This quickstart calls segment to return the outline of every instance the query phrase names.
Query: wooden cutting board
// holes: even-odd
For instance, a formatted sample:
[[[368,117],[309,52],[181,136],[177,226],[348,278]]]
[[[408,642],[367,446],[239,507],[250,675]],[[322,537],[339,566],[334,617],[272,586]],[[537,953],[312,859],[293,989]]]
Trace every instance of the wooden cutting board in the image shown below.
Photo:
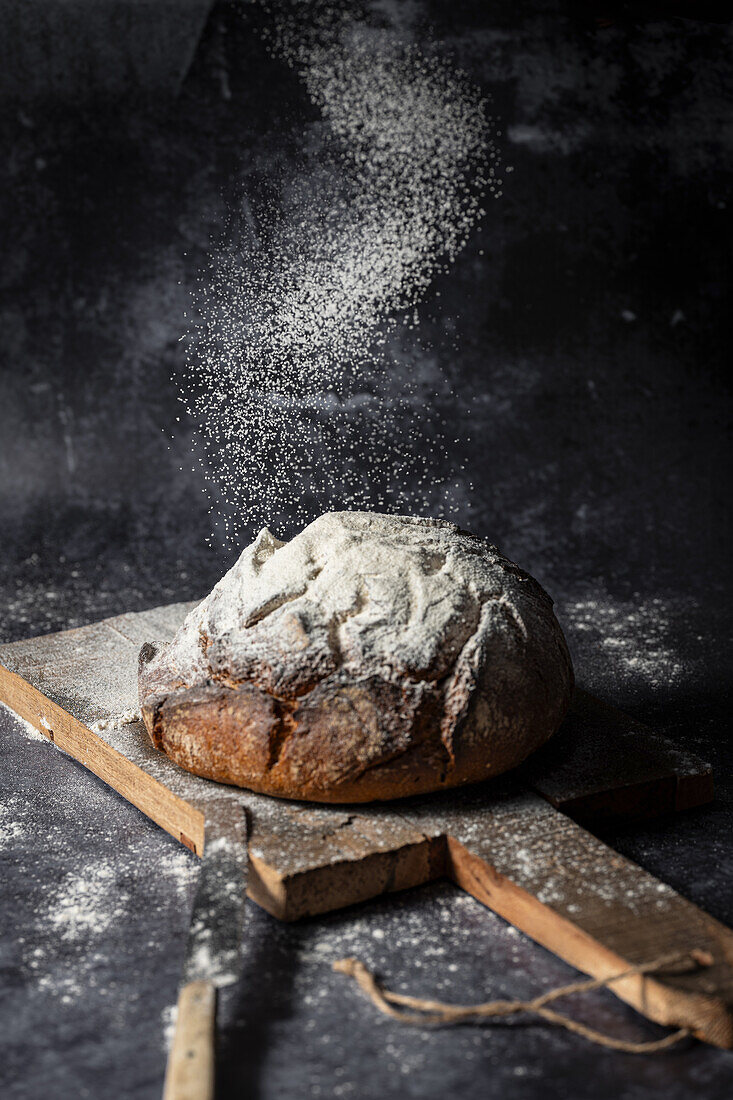
[[[696,806],[712,798],[711,768],[585,692],[577,691],[569,717],[555,739],[512,777],[403,802],[347,807],[318,806],[269,798],[190,776],[153,748],[140,721],[124,721],[137,707],[137,652],[144,641],[171,639],[191,605],[179,604],[117,617],[74,630],[0,646],[0,699],[200,856],[205,848],[207,809],[227,798],[246,809],[250,828],[250,896],[276,917],[294,920],[446,876],[549,949],[588,974],[602,978],[668,953],[701,950],[713,958],[710,967],[647,977],[635,976],[614,984],[613,991],[651,1019],[669,1026],[690,1028],[698,1037],[721,1047],[733,1047],[733,933],[653,877],[600,842],[568,816],[585,820],[662,813]]]

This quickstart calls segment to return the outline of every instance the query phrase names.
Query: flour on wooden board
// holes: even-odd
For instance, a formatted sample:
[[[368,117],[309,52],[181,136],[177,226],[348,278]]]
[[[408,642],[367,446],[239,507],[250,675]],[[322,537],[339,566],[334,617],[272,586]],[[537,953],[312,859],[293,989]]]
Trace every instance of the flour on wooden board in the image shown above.
[[[140,712],[136,710],[130,709],[119,714],[90,723],[89,729],[95,732],[100,732],[106,730],[116,730],[141,720]]]

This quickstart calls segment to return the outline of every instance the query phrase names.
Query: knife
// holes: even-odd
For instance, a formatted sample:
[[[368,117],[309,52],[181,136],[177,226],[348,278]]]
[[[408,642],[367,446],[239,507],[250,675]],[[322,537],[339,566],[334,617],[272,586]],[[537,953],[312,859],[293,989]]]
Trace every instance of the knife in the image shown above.
[[[205,801],[205,842],[187,942],[181,986],[179,990],[174,1036],[167,1064],[162,1100],[213,1100],[215,1085],[215,1055],[217,990],[236,981],[239,976],[245,912],[248,861],[247,840],[247,820],[243,804],[229,793],[219,795],[212,792]]]

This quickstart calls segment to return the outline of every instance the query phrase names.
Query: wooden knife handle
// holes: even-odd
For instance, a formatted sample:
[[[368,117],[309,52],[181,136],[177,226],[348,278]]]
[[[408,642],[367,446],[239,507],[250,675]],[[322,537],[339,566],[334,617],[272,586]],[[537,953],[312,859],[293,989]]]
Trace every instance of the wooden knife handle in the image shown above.
[[[213,983],[208,981],[194,981],[182,986],[179,993],[174,1037],[167,1063],[163,1095],[163,1100],[214,1100],[215,1069],[216,991]]]

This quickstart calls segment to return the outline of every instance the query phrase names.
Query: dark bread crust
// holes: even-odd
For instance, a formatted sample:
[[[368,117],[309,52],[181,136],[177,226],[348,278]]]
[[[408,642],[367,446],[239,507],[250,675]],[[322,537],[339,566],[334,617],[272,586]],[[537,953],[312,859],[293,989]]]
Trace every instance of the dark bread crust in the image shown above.
[[[412,678],[380,669],[348,669],[339,658],[338,644],[325,640],[310,664],[300,658],[296,643],[301,625],[282,614],[275,657],[253,624],[244,637],[253,639],[248,664],[227,637],[211,638],[201,629],[199,664],[194,670],[177,663],[175,646],[145,645],[140,655],[139,682],[142,716],[154,744],[185,769],[206,778],[281,797],[331,803],[394,799],[482,780],[516,766],[557,730],[568,708],[573,685],[572,663],[549,597],[535,581],[492,549],[493,563],[502,562],[513,600],[521,603],[520,629],[515,630],[503,595],[485,603],[468,641],[442,674],[431,679],[427,669]],[[460,678],[454,674],[460,659],[465,666]],[[284,662],[287,675],[271,673]],[[491,620],[502,615],[501,630]]]

